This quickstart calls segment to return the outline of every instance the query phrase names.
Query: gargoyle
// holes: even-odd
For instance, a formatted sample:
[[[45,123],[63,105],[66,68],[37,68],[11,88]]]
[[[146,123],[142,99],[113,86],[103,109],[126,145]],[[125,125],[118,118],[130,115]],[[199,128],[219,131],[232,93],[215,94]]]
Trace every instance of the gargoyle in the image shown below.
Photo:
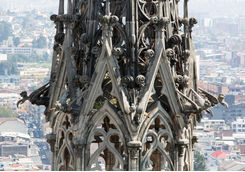
[[[200,88],[198,88],[199,93],[204,97],[205,97],[210,101],[212,106],[214,106],[218,104],[219,103],[216,97],[215,97],[206,91]]]
[[[225,106],[228,110],[229,106],[227,102],[225,102],[225,96],[223,94],[219,94],[218,99],[219,103],[224,106]]]
[[[18,108],[19,104],[23,104],[25,101],[29,100],[32,104],[39,105],[43,105],[47,107],[49,103],[49,99],[48,95],[50,86],[50,83],[48,83],[46,84],[33,92],[28,96],[26,91],[21,92],[20,95],[23,98],[17,102],[17,106]]]

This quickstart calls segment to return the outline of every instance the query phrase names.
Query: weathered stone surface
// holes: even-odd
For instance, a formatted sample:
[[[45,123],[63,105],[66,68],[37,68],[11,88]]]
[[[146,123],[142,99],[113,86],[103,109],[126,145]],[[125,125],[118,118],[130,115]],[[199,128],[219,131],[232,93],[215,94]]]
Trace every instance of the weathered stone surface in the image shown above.
[[[193,170],[193,160],[192,149],[195,142],[193,135],[193,127],[201,118],[201,111],[207,111],[219,101],[225,105],[222,95],[217,99],[210,94],[198,88],[196,72],[196,59],[191,37],[192,27],[197,23],[196,19],[188,17],[188,0],[184,0],[184,15],[182,19],[178,14],[178,0],[67,0],[67,14],[64,13],[64,0],[60,0],[59,14],[51,16],[51,20],[55,22],[57,31],[55,38],[53,60],[50,83],[41,88],[29,96],[23,93],[23,100],[19,104],[29,99],[35,104],[44,105],[48,108],[45,114],[53,129],[53,133],[46,137],[51,145],[53,154],[52,169],[57,170],[167,170]]]

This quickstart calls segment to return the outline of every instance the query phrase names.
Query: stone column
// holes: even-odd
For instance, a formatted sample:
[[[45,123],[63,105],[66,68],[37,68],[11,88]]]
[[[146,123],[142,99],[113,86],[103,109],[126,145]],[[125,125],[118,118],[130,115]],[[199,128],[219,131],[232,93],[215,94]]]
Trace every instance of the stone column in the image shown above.
[[[83,139],[78,138],[74,138],[73,141],[73,143],[75,155],[76,158],[75,159],[76,163],[75,161],[75,167],[77,171],[81,171],[85,170],[84,165],[84,154],[85,140]]]
[[[189,150],[187,149],[188,145],[188,140],[184,139],[186,140],[181,140],[177,143],[179,156],[178,159],[178,169],[176,170],[181,171],[183,171],[184,167],[185,163],[184,165],[184,160],[185,152]]]
[[[52,171],[56,169],[54,169],[55,165],[55,161],[56,157],[55,154],[56,156],[55,152],[55,148],[56,138],[56,134],[51,133],[51,134],[46,135],[47,142],[50,144],[50,148],[52,153],[52,160],[51,165],[52,163],[52,170],[51,168]]]
[[[138,141],[131,141],[126,145],[128,145],[129,155],[129,160],[128,165],[129,169],[127,170],[132,171],[139,171],[140,169],[140,164],[139,160],[141,147],[142,147],[142,143]]]

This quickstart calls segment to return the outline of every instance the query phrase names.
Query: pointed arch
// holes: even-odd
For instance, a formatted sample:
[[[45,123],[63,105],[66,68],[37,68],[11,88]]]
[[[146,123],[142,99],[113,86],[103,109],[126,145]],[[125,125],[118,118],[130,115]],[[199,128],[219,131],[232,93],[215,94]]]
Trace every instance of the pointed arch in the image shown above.
[[[159,116],[164,122],[166,125],[168,130],[171,131],[172,131],[172,128],[173,124],[172,120],[170,116],[162,107],[160,103],[161,102],[156,102],[156,103],[152,105],[149,109],[148,114],[143,123],[140,130],[139,129],[139,134],[138,139],[141,140],[139,139],[143,138],[144,133],[149,127],[154,120],[155,119]]]
[[[129,138],[128,130],[124,127],[125,123],[115,110],[111,104],[106,100],[104,104],[89,120],[88,127],[86,133],[87,143],[86,141],[85,155],[86,159],[85,160],[85,169],[88,170],[124,170],[126,165],[127,155],[127,147],[126,142]]]
[[[92,128],[91,129],[91,130],[96,127],[96,123],[97,125],[103,118],[103,117],[107,116],[111,119],[118,125],[116,126],[120,126],[120,130],[121,128],[123,134],[127,137],[129,137],[129,133],[127,129],[125,127],[125,122],[123,117],[111,103],[106,100],[105,101],[102,107],[89,119],[89,124],[87,125],[91,126],[90,125],[94,127]]]
[[[174,143],[174,135],[172,131],[172,123],[171,119],[169,115],[161,106],[159,102],[152,108],[152,109],[149,113],[149,118],[145,120],[144,124],[141,129],[139,135],[140,139],[142,143],[142,150],[141,154],[142,158],[141,163],[142,170],[174,170],[173,159],[173,155],[172,153],[174,149],[173,147]],[[154,161],[154,160],[157,156],[158,161]]]
[[[74,171],[75,167],[74,169],[74,158],[73,154],[65,144],[64,143],[60,150],[58,154],[58,158],[56,164],[57,162],[57,170],[60,171]]]
[[[57,170],[69,171],[73,171],[75,169],[74,158],[74,152],[72,146],[73,133],[71,130],[71,125],[69,116],[67,114],[63,114],[62,117],[62,118],[59,122],[59,128],[57,129],[57,133],[58,137],[56,140],[56,147],[58,148],[57,157],[56,162],[57,166]]]

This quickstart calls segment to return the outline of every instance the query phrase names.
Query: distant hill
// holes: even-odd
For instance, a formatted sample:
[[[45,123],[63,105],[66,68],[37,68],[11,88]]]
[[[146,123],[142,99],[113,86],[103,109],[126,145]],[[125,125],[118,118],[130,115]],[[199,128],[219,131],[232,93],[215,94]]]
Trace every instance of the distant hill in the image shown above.
[[[53,11],[58,9],[58,5],[59,1],[55,0],[37,0],[39,1],[33,0],[0,0],[1,1],[1,5],[2,9],[10,9],[15,10],[17,9],[21,11],[25,11],[29,10],[36,9],[44,10]]]
[[[207,17],[218,16],[230,16],[245,15],[244,11],[245,7],[245,0],[189,0],[189,4],[190,16],[194,16],[196,14],[200,14],[207,15]],[[183,6],[183,4],[184,0],[179,2],[181,3],[180,4],[179,8],[182,12]]]
[[[207,13],[207,15],[214,16],[212,15],[219,16],[234,16],[240,14],[245,14],[244,12],[245,6],[245,1],[243,0],[190,0],[190,13]]]

